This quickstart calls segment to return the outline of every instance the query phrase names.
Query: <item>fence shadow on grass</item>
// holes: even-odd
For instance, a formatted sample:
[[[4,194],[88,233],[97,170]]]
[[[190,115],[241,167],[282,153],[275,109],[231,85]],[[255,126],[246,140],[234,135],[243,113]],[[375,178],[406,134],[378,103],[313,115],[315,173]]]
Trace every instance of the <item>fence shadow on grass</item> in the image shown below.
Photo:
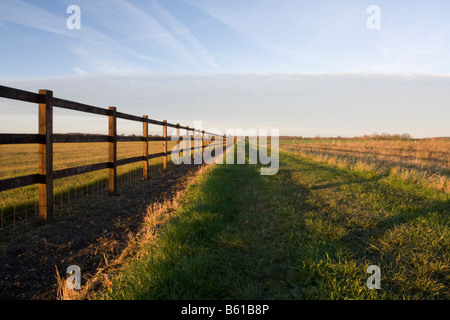
[[[285,152],[282,157],[283,165],[279,174],[284,175],[286,186],[283,191],[286,199],[295,196],[295,188],[302,188],[305,201],[299,208],[299,213],[308,212],[308,217],[319,220],[326,225],[342,227],[343,236],[331,238],[324,233],[318,240],[323,251],[322,257],[326,254],[338,261],[339,250],[350,250],[353,261],[364,267],[373,264],[381,265],[385,275],[383,294],[391,298],[400,297],[423,298],[448,298],[448,280],[444,280],[445,268],[448,272],[448,253],[443,242],[448,235],[450,201],[442,192],[426,190],[417,185],[412,185],[402,181],[392,181],[393,178],[386,175],[365,179],[350,171],[312,161]],[[328,207],[321,197],[336,197],[337,201],[345,200],[347,195],[351,195],[350,203],[353,197],[357,202],[351,203],[347,213],[343,202],[336,207]],[[316,177],[325,172],[324,177],[334,177],[337,181],[323,184],[319,178],[306,186],[302,184],[302,174]],[[424,259],[428,257],[428,270],[425,261],[423,268],[421,263],[414,263],[415,259]],[[310,199],[315,199],[314,204],[319,200],[320,210],[310,205]],[[350,186],[345,193],[338,193],[341,186]],[[420,290],[426,281],[429,289]],[[295,163],[299,164],[298,171],[292,168]],[[310,195],[311,191],[320,192],[317,196]],[[404,287],[399,286],[399,281],[403,276],[402,283]],[[338,188],[329,193],[325,190]],[[283,166],[288,166],[290,170],[284,170]],[[366,270],[361,270],[363,275]]]

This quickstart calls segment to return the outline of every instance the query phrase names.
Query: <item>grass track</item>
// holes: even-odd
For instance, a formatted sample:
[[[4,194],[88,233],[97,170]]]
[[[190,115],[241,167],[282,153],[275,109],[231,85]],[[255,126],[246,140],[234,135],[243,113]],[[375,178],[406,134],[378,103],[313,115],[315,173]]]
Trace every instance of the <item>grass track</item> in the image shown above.
[[[113,285],[97,297],[109,299],[449,299],[449,200],[447,194],[402,181],[395,178],[362,171],[356,172],[298,156],[288,152],[280,152],[280,171],[275,176],[260,176],[258,165],[216,165],[191,186],[173,217],[160,231],[156,241],[142,248],[139,257],[127,263],[113,279]],[[366,268],[373,263],[381,267],[381,290],[366,289]]]

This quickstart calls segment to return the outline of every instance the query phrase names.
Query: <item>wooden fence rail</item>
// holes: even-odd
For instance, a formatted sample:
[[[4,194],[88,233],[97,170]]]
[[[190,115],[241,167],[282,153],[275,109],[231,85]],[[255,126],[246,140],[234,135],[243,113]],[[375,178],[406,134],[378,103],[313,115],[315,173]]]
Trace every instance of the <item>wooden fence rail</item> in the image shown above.
[[[126,164],[142,161],[143,165],[143,179],[149,179],[149,170],[148,159],[163,157],[163,169],[166,170],[168,153],[167,148],[167,127],[175,128],[177,137],[180,137],[180,129],[186,130],[186,137],[194,143],[190,149],[193,153],[198,148],[204,149],[213,139],[223,140],[223,150],[227,149],[227,141],[226,136],[219,135],[176,124],[150,119],[145,114],[141,117],[117,111],[116,107],[102,108],[53,97],[53,92],[49,90],[39,90],[39,94],[0,85],[0,98],[4,98],[38,104],[38,116],[39,130],[38,134],[18,134],[0,133],[0,145],[7,144],[25,144],[34,143],[38,144],[39,155],[38,160],[38,173],[0,180],[0,192],[35,184],[39,184],[39,221],[44,224],[53,221],[53,180],[104,169],[109,169],[109,193],[112,195],[116,194],[118,186],[117,177],[117,167]],[[73,143],[76,142],[107,142],[109,153],[108,162],[98,163],[58,170],[53,170],[53,143]],[[53,111],[54,107],[101,115],[108,117],[108,135],[92,134],[53,134]],[[117,142],[123,141],[143,141],[143,155],[117,160]],[[143,127],[143,136],[121,136],[117,134],[117,118],[129,120],[141,123]],[[163,141],[163,152],[152,154],[148,154],[148,145],[149,141]],[[163,132],[162,137],[149,137],[148,132],[149,124],[153,125],[162,126]],[[198,140],[202,141],[199,146],[195,146]],[[188,135],[191,130],[193,135]]]

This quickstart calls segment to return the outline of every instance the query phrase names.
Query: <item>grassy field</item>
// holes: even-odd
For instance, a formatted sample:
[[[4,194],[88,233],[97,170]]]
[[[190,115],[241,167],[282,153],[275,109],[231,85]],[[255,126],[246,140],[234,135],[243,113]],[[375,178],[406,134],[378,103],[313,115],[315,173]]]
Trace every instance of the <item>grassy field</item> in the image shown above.
[[[7,226],[24,223],[36,216],[37,212],[38,189],[37,185],[33,185],[6,191],[0,193],[0,216],[1,226]],[[54,181],[54,191],[55,205],[60,208],[70,205],[70,201],[88,194],[106,193],[108,174],[108,170],[104,169],[84,174],[60,179]],[[108,161],[108,143],[54,143],[54,170],[56,170]],[[22,144],[20,145],[0,145],[0,179],[5,179],[25,175],[37,173],[38,169],[38,144]],[[134,179],[139,179],[142,175],[142,162],[138,162],[118,167],[119,188],[121,181],[126,181]],[[118,160],[142,155],[142,142],[118,142]],[[149,154],[163,152],[162,142],[149,142]],[[162,158],[149,159],[149,165],[155,170],[162,166]],[[171,151],[176,142],[168,141],[168,150]]]
[[[149,212],[144,228],[147,234],[140,243],[138,253],[130,259],[105,284],[104,290],[90,294],[95,299],[449,299],[450,242],[449,193],[424,184],[404,179],[396,174],[378,171],[362,166],[341,165],[290,151],[280,151],[280,171],[274,176],[260,176],[261,165],[214,165],[204,171],[181,198],[167,208]],[[381,290],[369,290],[366,286],[368,275],[365,270],[371,265],[378,265],[381,270]]]
[[[450,192],[450,141],[442,140],[396,141],[365,140],[334,140],[280,140],[280,147],[317,160],[345,167],[371,171],[383,174],[393,174],[405,180],[420,183],[442,191]]]

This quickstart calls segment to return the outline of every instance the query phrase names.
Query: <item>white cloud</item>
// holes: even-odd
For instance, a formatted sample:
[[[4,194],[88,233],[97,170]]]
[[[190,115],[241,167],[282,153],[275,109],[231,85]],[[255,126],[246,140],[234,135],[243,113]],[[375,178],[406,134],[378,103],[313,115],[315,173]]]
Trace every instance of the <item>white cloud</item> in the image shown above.
[[[75,67],[74,69],[73,67],[73,71],[78,74],[83,75],[88,73],[86,72],[80,68],[79,67]]]
[[[403,76],[388,74],[323,74],[223,74],[201,75],[177,75],[145,74],[129,76],[112,75],[108,76],[89,75],[58,78],[5,81],[5,85],[35,92],[40,88],[52,89],[57,97],[103,107],[114,105],[122,112],[138,115],[148,114],[150,118],[189,125],[201,119],[205,128],[231,129],[240,128],[279,128],[282,135],[293,134],[307,136],[322,135],[353,135],[370,134],[375,132],[408,133],[416,137],[435,136],[449,136],[448,123],[450,112],[448,105],[450,98],[450,76],[417,75]],[[10,118],[0,119],[0,126],[4,132],[22,130]],[[0,114],[15,114],[19,108],[6,108],[8,101],[0,98]],[[86,116],[82,113],[70,112],[73,117]],[[139,133],[141,129],[138,124],[135,130]],[[91,123],[87,130],[93,130]],[[59,124],[59,128],[66,128]]]

